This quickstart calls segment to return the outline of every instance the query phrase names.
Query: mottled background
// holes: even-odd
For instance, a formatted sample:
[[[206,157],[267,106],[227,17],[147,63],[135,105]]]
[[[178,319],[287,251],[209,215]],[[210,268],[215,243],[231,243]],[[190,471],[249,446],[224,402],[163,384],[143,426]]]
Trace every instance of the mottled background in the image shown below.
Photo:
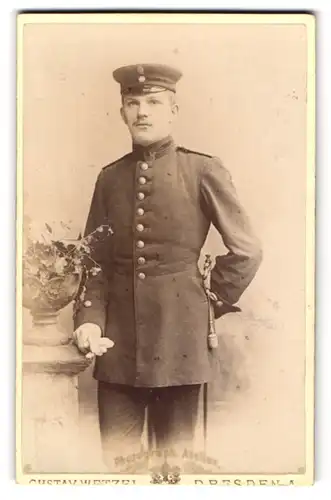
[[[50,222],[60,219],[71,224],[75,235],[83,229],[96,177],[101,167],[128,152],[131,144],[127,131],[119,116],[120,98],[117,85],[112,78],[112,70],[117,66],[139,62],[165,62],[181,67],[184,75],[178,90],[180,114],[175,133],[176,140],[185,147],[219,156],[231,172],[239,194],[263,243],[264,261],[255,281],[240,300],[243,313],[229,315],[217,322],[222,351],[222,364],[213,388],[213,396],[218,402],[211,407],[208,454],[218,459],[222,471],[238,473],[278,473],[303,472],[305,464],[304,428],[305,424],[305,238],[306,84],[307,56],[305,27],[300,25],[126,25],[25,25],[24,45],[24,212],[34,219]],[[82,413],[82,438],[86,451],[86,471],[102,471],[96,404],[95,382],[88,370],[80,376],[80,394]],[[214,254],[224,250],[218,235],[212,231],[206,247]],[[69,332],[72,328],[71,311],[69,306],[61,315],[61,326]],[[24,316],[25,327],[29,326],[30,318],[28,312]]]

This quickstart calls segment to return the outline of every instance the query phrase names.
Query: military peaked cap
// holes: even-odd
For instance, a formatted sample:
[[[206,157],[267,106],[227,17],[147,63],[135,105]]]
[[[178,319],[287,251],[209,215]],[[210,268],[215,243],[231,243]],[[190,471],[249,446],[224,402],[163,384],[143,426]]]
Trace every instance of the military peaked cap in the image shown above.
[[[118,68],[113,73],[114,78],[120,85],[122,94],[152,93],[167,90],[176,91],[176,84],[182,75],[181,71],[171,66],[160,64],[137,64]]]

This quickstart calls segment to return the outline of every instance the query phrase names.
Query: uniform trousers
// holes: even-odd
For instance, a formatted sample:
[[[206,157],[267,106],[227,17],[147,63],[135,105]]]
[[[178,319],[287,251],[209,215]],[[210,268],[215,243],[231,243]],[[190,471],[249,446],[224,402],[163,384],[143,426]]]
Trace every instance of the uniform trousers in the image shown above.
[[[192,449],[198,412],[200,384],[154,388],[146,388],[115,384],[99,381],[98,386],[98,396],[99,418],[102,446],[106,465],[111,464],[116,456],[124,456],[141,449],[141,440],[145,423],[146,409],[147,409],[149,431],[153,432],[156,449],[178,448],[177,447]]]

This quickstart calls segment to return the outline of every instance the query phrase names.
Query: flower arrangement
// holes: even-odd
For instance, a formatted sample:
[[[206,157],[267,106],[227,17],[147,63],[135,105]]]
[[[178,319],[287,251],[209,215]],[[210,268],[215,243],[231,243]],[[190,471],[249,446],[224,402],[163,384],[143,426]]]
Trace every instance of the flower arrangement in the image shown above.
[[[65,237],[65,232],[70,232],[71,228],[63,222],[52,226],[48,223],[42,224],[33,223],[30,221],[24,228],[23,269],[23,307],[29,308],[32,313],[39,313],[43,311],[56,312],[70,303],[85,286],[86,280],[102,271],[99,263],[94,260],[94,250],[103,239],[113,233],[109,225],[101,225],[83,238],[80,234],[77,239],[70,239]]]

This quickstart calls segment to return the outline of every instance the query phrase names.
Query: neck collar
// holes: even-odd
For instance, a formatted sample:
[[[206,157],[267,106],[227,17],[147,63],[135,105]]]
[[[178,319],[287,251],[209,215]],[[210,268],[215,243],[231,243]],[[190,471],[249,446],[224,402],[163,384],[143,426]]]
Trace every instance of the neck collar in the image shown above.
[[[170,150],[174,148],[174,141],[171,136],[167,136],[167,137],[147,146],[137,144],[133,144],[132,149],[133,153],[136,157],[146,159],[144,160],[154,159],[158,158],[167,154]]]

